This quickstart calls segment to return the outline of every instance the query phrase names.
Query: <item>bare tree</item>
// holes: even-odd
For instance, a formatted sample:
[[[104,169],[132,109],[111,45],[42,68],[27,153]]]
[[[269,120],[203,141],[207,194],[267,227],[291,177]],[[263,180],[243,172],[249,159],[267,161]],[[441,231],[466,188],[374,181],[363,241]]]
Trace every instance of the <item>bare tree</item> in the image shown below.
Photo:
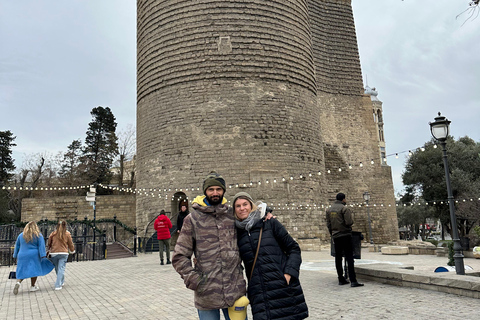
[[[116,164],[118,168],[118,176],[119,186],[123,186],[124,177],[127,173],[129,177],[129,186],[133,186],[134,175],[135,169],[134,158],[136,151],[136,130],[133,125],[129,124],[125,129],[120,131],[117,136],[118,138],[118,148],[119,152]]]
[[[17,217],[20,217],[22,205],[22,200],[25,198],[31,198],[35,196],[35,189],[40,186],[45,187],[55,186],[57,183],[57,175],[59,163],[61,157],[61,153],[54,155],[49,154],[45,152],[45,153],[32,154],[25,157],[21,167],[15,178],[15,189],[10,194],[10,206]]]
[[[456,18],[464,14],[467,14],[468,16],[464,22],[464,25],[468,20],[472,19],[473,20],[477,18],[479,14],[479,8],[480,0],[474,0],[469,2],[469,7],[465,10],[462,13],[458,14]]]

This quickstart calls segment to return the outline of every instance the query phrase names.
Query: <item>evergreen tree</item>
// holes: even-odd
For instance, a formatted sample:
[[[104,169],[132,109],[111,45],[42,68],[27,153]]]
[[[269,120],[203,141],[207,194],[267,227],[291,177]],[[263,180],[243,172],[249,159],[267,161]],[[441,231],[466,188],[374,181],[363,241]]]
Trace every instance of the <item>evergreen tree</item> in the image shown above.
[[[8,130],[6,131],[0,131],[0,185],[5,185],[13,175],[12,171],[16,169],[14,162],[12,158],[12,147],[17,145],[13,143],[16,137]]]
[[[109,107],[104,108],[100,106],[91,110],[91,114],[94,119],[89,123],[89,127],[86,133],[85,146],[83,152],[83,162],[86,167],[84,172],[87,178],[90,183],[109,183],[112,175],[110,169],[113,162],[118,153],[117,137],[115,132],[117,125],[116,120]]]
[[[81,163],[82,149],[82,144],[81,140],[75,140],[67,147],[68,151],[63,154],[63,159],[59,173],[60,177],[63,178],[68,185],[73,186],[75,182],[79,181],[79,168]]]
[[[448,198],[441,147],[436,147],[436,143],[433,139],[426,143],[423,148],[416,151],[408,158],[402,178],[407,191],[406,194],[421,197],[426,201],[434,204],[435,212],[434,218],[438,218],[450,234],[450,219],[449,208],[446,202]],[[447,144],[447,149],[450,173],[452,192],[455,199],[468,199],[475,195],[477,200],[480,193],[480,144],[468,137],[463,137],[456,141],[451,137],[448,137]],[[464,205],[460,206],[457,203],[457,209],[456,213],[460,234],[468,234],[469,230],[480,218],[480,213],[471,206]]]

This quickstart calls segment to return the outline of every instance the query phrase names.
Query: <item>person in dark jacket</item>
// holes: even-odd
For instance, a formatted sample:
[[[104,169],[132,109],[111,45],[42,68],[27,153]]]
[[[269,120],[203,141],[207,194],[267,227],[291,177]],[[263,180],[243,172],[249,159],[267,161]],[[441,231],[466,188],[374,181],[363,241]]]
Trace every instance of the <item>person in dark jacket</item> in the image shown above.
[[[183,222],[185,218],[189,213],[188,208],[188,202],[186,201],[181,201],[179,205],[179,211],[177,219],[177,233],[180,233],[181,230],[183,225]]]
[[[349,283],[343,275],[342,259],[344,254],[348,267],[348,273],[351,283],[351,287],[357,287],[365,285],[357,282],[354,266],[352,239],[352,226],[354,222],[351,210],[345,206],[346,202],[344,193],[338,193],[336,196],[336,200],[326,211],[326,221],[329,232],[333,239],[335,250],[335,262],[339,283],[339,285],[344,285]]]
[[[246,269],[246,274],[249,279],[247,292],[252,308],[253,320],[272,320],[276,319],[289,320],[300,320],[308,317],[308,309],[299,279],[299,271],[301,263],[301,251],[299,245],[288,233],[282,224],[276,219],[264,220],[266,205],[262,204],[257,207],[249,194],[245,192],[239,192],[232,198],[235,217],[235,223],[237,230],[237,239],[241,257]],[[259,240],[260,245],[256,262],[255,258]],[[261,240],[259,235],[262,229]]]
[[[157,237],[159,244],[159,248],[160,264],[164,266],[164,249],[166,252],[167,264],[171,264],[170,257],[170,237],[171,239],[170,229],[172,228],[172,224],[169,218],[165,215],[165,211],[161,210],[160,214],[154,223],[154,228],[157,232]]]

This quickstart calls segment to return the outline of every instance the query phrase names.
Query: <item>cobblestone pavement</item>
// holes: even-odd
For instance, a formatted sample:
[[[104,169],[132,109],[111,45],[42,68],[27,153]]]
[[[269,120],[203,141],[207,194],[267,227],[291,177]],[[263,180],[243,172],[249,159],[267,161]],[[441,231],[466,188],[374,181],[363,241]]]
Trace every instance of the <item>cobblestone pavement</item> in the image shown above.
[[[8,280],[8,274],[14,267],[0,267],[0,319],[160,319],[165,320],[198,319],[193,303],[193,293],[184,287],[183,281],[170,265],[159,266],[158,254],[141,254],[137,257],[121,259],[89,262],[76,262],[67,264],[66,279],[64,290],[54,291],[55,272],[38,279],[40,290],[36,292],[29,292],[30,279],[22,283],[18,295],[13,294],[14,280]],[[374,282],[365,282],[365,287],[353,288],[346,286],[338,286],[332,258],[326,250],[319,252],[304,252],[301,279],[310,313],[309,319],[478,319],[480,300],[432,291],[386,285]],[[436,266],[445,265],[447,259],[434,256],[387,256],[376,253],[362,252],[362,259],[356,263],[371,263],[383,260],[391,263],[415,265],[419,268],[432,269]],[[464,264],[472,266],[476,271],[480,270],[480,260],[466,259]],[[249,320],[253,318],[249,312]]]

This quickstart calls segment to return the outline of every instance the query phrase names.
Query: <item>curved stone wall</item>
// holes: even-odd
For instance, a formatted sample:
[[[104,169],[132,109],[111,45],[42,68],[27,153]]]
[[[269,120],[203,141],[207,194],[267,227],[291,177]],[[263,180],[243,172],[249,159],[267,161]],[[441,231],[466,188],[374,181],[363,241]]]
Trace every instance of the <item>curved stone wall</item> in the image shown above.
[[[207,174],[214,169],[225,177],[227,184],[227,199],[239,191],[245,191],[275,207],[275,213],[292,235],[304,244],[328,243],[330,238],[324,222],[324,208],[337,192],[346,192],[350,203],[362,203],[362,192],[369,190],[376,200],[389,206],[371,209],[374,239],[383,242],[397,239],[393,189],[390,170],[378,161],[368,167],[347,169],[351,163],[378,158],[378,141],[371,111],[371,102],[363,96],[363,86],[352,9],[350,0],[161,0],[156,1],[138,0],[137,142],[136,183],[141,192],[137,194],[137,227],[141,230],[151,216],[163,209],[168,210],[177,200],[175,195],[182,191],[190,200],[203,192],[198,189]],[[366,209],[356,207],[356,230],[367,232]]]
[[[308,12],[306,1],[203,1],[172,1],[138,1],[138,87],[137,120],[137,188],[167,190],[171,187],[198,187],[208,172],[215,170],[222,174],[229,183],[243,181],[246,185],[245,191],[270,203],[315,199],[321,194],[321,180],[296,181],[270,186],[264,182],[266,178],[306,174],[323,169],[323,153],[319,122],[320,114],[316,104],[316,90]],[[137,194],[137,223],[142,225],[142,216],[159,210],[176,190],[172,190],[162,199]],[[185,192],[190,198],[202,192],[195,190]],[[228,190],[227,199],[240,189]]]

